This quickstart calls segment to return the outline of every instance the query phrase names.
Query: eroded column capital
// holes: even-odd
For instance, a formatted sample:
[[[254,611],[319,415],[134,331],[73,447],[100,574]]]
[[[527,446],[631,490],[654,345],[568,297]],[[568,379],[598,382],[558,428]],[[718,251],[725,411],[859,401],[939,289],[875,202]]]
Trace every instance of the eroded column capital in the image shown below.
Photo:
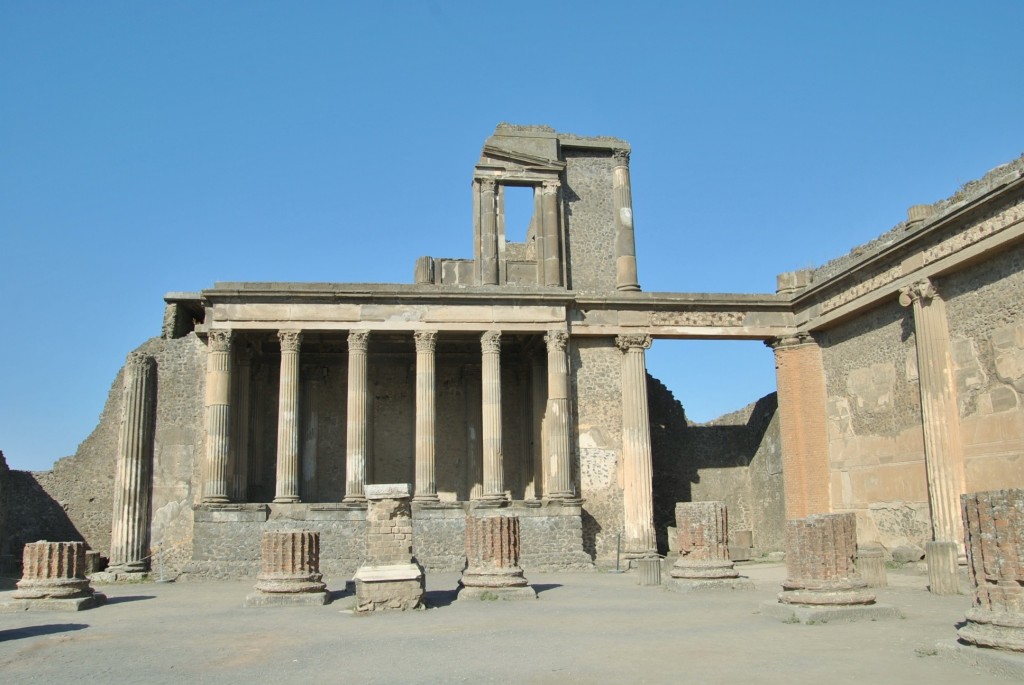
[[[616,337],[616,344],[622,351],[627,352],[633,349],[649,349],[652,343],[652,339],[650,335],[642,334],[628,334],[624,335],[620,335]]]
[[[553,195],[557,193],[561,183],[559,180],[555,179],[543,180],[541,188],[544,195]]]
[[[129,353],[126,360],[126,366],[137,370],[146,371],[154,365],[155,360],[149,355],[142,352],[134,351]]]
[[[933,282],[929,279],[923,279],[910,285],[901,287],[899,291],[899,301],[901,305],[905,307],[910,306],[916,302],[920,302],[923,304],[933,299],[937,298],[939,294]]]
[[[492,178],[478,178],[477,181],[480,185],[481,192],[494,192],[496,184],[496,179]]]
[[[277,333],[280,343],[282,352],[297,352],[301,344],[302,334],[301,330],[281,330]]]
[[[618,149],[614,149],[612,155],[614,161],[617,166],[628,166],[630,159],[630,149],[620,148]]]
[[[370,331],[366,330],[350,330],[347,340],[348,342],[349,352],[361,352],[365,353],[367,351]]]
[[[501,330],[491,330],[483,333],[481,337],[481,348],[483,353],[500,353],[501,335]]]
[[[548,331],[544,337],[548,352],[564,352],[569,338],[567,331],[556,331]]]
[[[219,329],[209,331],[208,336],[208,344],[210,352],[230,352],[231,346],[234,332],[229,329]]]
[[[816,342],[811,334],[807,332],[798,332],[792,335],[775,338],[771,338],[764,341],[765,345],[775,350],[789,348],[807,344],[812,344]]]
[[[415,347],[417,352],[434,352],[436,347],[436,343],[438,332],[435,330],[423,330],[414,332]]]

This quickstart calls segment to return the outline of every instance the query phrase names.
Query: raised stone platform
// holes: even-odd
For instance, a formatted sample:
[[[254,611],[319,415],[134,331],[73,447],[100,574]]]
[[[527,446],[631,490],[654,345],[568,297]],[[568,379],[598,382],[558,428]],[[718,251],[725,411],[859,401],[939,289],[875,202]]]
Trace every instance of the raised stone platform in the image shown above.
[[[381,610],[407,610],[423,608],[423,599],[425,592],[425,578],[421,567],[415,563],[408,564],[364,565],[354,575],[357,601],[355,609],[356,613],[362,613]]]
[[[833,605],[822,605],[818,606],[798,605],[767,601],[761,604],[759,613],[776,618],[784,622],[797,622],[809,625],[829,623],[837,623],[902,618],[901,612],[894,606],[883,604],[837,606]]]
[[[86,610],[103,605],[106,601],[106,595],[94,591],[89,597],[32,599],[11,599],[7,601],[0,601],[0,613],[13,613],[25,611],[45,611],[66,612]]]
[[[1024,654],[988,648],[981,648],[970,645],[966,645],[954,639],[949,639],[936,642],[936,649],[939,656],[954,661],[967,664],[973,667],[995,675],[1007,678],[1012,682],[1024,682]]]
[[[670,577],[664,584],[671,590],[684,593],[696,591],[717,590],[751,590],[755,588],[753,581],[745,577],[714,579],[686,579]]]

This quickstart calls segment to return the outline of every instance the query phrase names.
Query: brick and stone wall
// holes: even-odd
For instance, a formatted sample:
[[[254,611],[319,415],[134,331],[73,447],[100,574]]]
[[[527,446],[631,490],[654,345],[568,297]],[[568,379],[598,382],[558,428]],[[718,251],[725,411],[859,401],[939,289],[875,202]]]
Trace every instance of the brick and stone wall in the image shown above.
[[[565,184],[562,189],[563,198],[567,207],[565,218],[569,241],[567,248],[570,271],[570,288],[583,293],[611,292],[616,290],[615,239],[615,209],[613,199],[613,160],[611,150],[564,149],[566,165]]]

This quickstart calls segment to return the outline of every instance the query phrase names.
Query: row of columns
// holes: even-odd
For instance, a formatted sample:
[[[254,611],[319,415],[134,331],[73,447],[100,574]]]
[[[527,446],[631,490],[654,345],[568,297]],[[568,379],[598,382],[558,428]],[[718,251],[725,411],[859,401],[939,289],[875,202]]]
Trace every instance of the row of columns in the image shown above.
[[[557,287],[563,284],[558,198],[560,183],[556,178],[544,181],[534,189],[534,224],[536,228],[536,250],[538,270],[538,284]],[[495,178],[478,178],[476,182],[477,195],[475,203],[479,213],[478,280],[481,285],[498,285],[500,280],[499,254],[498,203],[499,186]]]
[[[240,444],[232,445],[243,433],[231,427],[232,376],[231,371],[232,331],[216,330],[209,332],[206,404],[207,449],[202,502],[219,503],[244,499],[245,479],[238,474],[246,460]],[[301,330],[279,330],[281,353],[275,503],[292,503],[302,501],[301,485],[310,475],[300,460],[300,394],[299,359],[302,337]],[[548,364],[548,396],[545,422],[548,496],[555,499],[572,498],[570,413],[566,331],[552,331],[545,336]],[[367,356],[370,330],[354,330],[349,332],[346,462],[346,486],[344,503],[364,504],[367,473],[369,405]],[[482,489],[474,498],[496,501],[506,500],[503,474],[501,384],[501,330],[490,330],[481,335]],[[415,331],[416,361],[415,500],[436,502],[436,331]],[[235,415],[247,425],[251,413],[246,393],[236,393],[235,399],[241,403]]]

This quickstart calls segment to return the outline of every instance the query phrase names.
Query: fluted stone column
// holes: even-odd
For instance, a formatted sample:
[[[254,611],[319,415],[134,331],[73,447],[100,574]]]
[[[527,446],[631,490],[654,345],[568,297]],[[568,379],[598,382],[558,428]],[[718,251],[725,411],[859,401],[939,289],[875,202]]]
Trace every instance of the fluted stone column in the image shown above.
[[[268,606],[288,604],[301,604],[322,605],[328,602],[328,594],[319,569],[320,546],[319,533],[301,530],[275,530],[261,532],[261,570],[255,585],[256,592],[246,598],[246,606]]]
[[[503,473],[501,385],[500,348],[501,331],[486,331],[481,337],[482,361],[482,437],[483,459],[483,487],[482,500],[505,500]]]
[[[624,353],[621,378],[623,407],[623,446],[622,451],[624,522],[624,545],[627,556],[636,557],[649,556],[656,553],[653,519],[652,476],[652,461],[645,362],[645,351],[652,343],[649,335],[621,335],[616,338],[616,344]]]
[[[574,494],[571,469],[571,456],[572,452],[570,428],[569,381],[567,355],[568,334],[564,331],[550,331],[544,338],[547,346],[548,378],[547,422],[548,430],[548,472],[547,493],[550,498],[572,498]]]
[[[498,516],[482,517],[468,516],[465,521],[465,548],[467,564],[460,581],[459,599],[521,599],[536,598],[536,593],[529,585],[519,564],[520,548],[520,526],[518,516]]]
[[[498,241],[496,215],[496,183],[494,179],[478,179],[479,195],[480,256],[479,261],[480,284],[485,285],[497,285],[499,273],[498,256]]]
[[[640,291],[638,279],[629,169],[630,150],[626,149],[618,149],[613,152],[614,167],[613,172],[613,190],[616,232],[615,243],[616,271],[616,286],[618,290],[629,291]]]
[[[208,347],[205,402],[206,408],[206,464],[202,502],[207,503],[228,503],[228,468],[230,444],[231,351],[232,330],[211,330],[208,334]]]
[[[435,462],[436,436],[436,401],[435,354],[437,331],[416,331],[414,335],[416,350],[416,388],[415,457],[415,488],[414,501],[437,501]]]
[[[281,350],[280,380],[278,418],[277,458],[275,503],[292,503],[300,501],[300,456],[299,421],[300,365],[299,358],[302,335],[301,331],[293,330],[283,330],[278,332]]]
[[[827,605],[849,605],[872,604],[876,597],[857,572],[855,564],[856,546],[856,514],[849,513],[820,514],[786,522],[786,552],[787,578],[783,584],[783,591],[777,599],[784,604]]]
[[[154,361],[150,356],[133,351],[128,357],[123,374],[123,394],[117,454],[110,554],[108,571],[112,573],[143,573],[149,568],[148,559],[152,474],[154,415]]]
[[[369,331],[361,330],[352,330],[348,337],[348,384],[347,409],[346,474],[346,487],[345,502],[356,503],[365,502],[364,487],[366,483],[369,400],[367,387],[368,379],[367,353],[368,349]]]
[[[962,495],[961,500],[969,574],[974,593],[973,606],[967,612],[965,625],[958,630],[959,639],[978,646],[1024,653],[1024,489],[1007,489],[995,491]]]
[[[542,283],[546,286],[562,286],[562,278],[558,201],[558,195],[560,183],[556,181],[544,181],[540,190],[541,194],[541,200],[543,235],[544,249],[543,248]]]
[[[250,347],[244,346],[237,351],[233,388],[233,411],[235,420],[233,422],[233,436],[230,447],[231,465],[230,470],[232,485],[230,489],[230,499],[243,503],[248,497],[251,406],[251,400],[252,351]]]
[[[105,599],[104,595],[93,592],[85,575],[85,542],[54,542],[40,541],[26,544],[23,551],[23,575],[12,595],[13,602],[0,604],[0,610],[62,609],[67,610],[87,609],[102,603]]]
[[[961,550],[963,543],[963,528],[960,515],[960,497],[965,491],[964,461],[955,380],[950,350],[949,335],[944,303],[932,282],[923,280],[901,289],[899,300],[901,305],[913,307],[918,366],[927,478],[934,540],[940,542],[955,542]]]
[[[677,503],[675,509],[675,517],[678,539],[678,557],[670,573],[673,578],[692,579],[734,579],[740,577],[729,555],[727,509],[725,503],[720,501]]]

